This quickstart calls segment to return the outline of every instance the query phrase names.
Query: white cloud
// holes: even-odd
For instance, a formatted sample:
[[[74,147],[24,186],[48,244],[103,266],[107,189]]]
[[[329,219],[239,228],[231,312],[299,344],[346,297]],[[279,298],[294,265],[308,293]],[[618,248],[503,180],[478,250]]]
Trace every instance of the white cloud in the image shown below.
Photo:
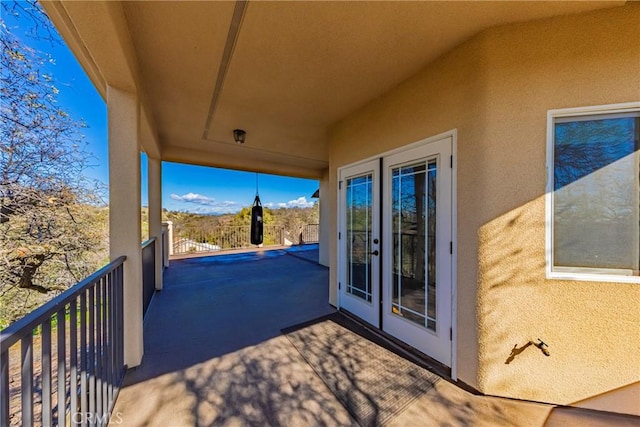
[[[270,207],[285,208],[295,208],[293,207],[306,208],[313,207],[314,203],[313,201],[307,201],[306,197],[302,196],[297,199],[289,201],[285,203],[275,203],[274,205],[272,202]]]
[[[172,199],[180,202],[193,204],[198,206],[188,210],[195,213],[210,214],[218,214],[233,213],[237,212],[241,209],[240,205],[233,201],[223,201],[219,202],[214,198],[191,192],[181,196],[176,194],[169,195]]]
[[[175,200],[189,203],[193,203],[207,205],[215,205],[215,199],[202,195],[195,193],[190,192],[181,196],[175,194],[171,194],[171,198]]]
[[[239,212],[243,206],[233,201],[218,201],[214,198],[196,193],[190,192],[182,195],[170,194],[171,199],[190,205],[185,211],[202,214],[223,214]],[[264,203],[263,206],[274,209],[283,208],[308,208],[314,206],[314,201],[309,201],[303,196],[287,202],[272,203]]]

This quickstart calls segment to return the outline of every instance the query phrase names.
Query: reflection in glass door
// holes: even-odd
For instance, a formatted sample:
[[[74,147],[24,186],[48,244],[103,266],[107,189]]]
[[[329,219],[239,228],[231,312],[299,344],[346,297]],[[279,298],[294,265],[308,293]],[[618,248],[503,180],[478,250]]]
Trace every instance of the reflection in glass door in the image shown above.
[[[392,313],[428,329],[436,331],[436,274],[435,251],[436,219],[436,180],[437,166],[435,160],[427,163],[423,162],[391,169],[392,181],[391,201],[393,236],[392,259]]]
[[[370,252],[372,245],[372,199],[373,175],[370,173],[363,176],[346,179],[346,225],[347,267],[346,292],[368,302],[372,301]]]

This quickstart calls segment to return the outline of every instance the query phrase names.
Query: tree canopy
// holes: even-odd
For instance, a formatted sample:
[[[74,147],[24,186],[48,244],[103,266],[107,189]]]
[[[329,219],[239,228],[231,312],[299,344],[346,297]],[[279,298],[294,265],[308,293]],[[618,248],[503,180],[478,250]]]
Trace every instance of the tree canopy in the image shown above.
[[[58,91],[53,76],[47,72],[45,65],[54,61],[48,55],[31,48],[14,35],[4,20],[0,20],[1,71],[0,94],[0,240],[0,328],[7,325],[89,274],[103,261],[106,236],[103,227],[91,226],[97,219],[106,215],[106,210],[98,208],[95,187],[85,179],[83,173],[90,158],[82,132],[85,123],[70,116],[57,102]],[[3,11],[15,15],[20,19],[33,21],[32,28],[48,29],[47,34],[52,37],[48,20],[37,3],[2,3]]]

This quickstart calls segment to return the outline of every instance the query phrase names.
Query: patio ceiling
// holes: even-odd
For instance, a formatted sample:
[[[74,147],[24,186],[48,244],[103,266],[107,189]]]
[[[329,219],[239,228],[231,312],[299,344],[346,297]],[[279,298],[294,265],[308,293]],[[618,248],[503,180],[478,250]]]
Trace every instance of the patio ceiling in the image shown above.
[[[207,2],[138,1],[126,2],[94,1],[90,2],[44,2],[45,9],[105,99],[107,86],[138,92],[142,106],[142,143],[146,152],[163,160],[306,177],[319,178],[328,164],[328,134],[333,124],[410,77],[436,58],[484,29],[498,25],[621,5],[623,1],[591,2]],[[245,145],[234,144],[232,131],[237,128],[247,130]]]

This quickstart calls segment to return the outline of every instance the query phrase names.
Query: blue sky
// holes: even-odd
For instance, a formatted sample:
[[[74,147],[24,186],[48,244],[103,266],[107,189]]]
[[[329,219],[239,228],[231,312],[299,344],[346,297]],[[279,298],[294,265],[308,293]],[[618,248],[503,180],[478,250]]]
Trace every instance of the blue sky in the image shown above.
[[[232,213],[252,204],[256,193],[256,173],[243,172],[165,162],[163,166],[163,206],[171,210],[186,210],[199,213]],[[257,178],[260,198],[263,206],[275,208],[282,207],[305,207],[312,206],[314,200],[310,197],[318,188],[318,182],[314,180],[300,179],[262,174],[258,174]]]
[[[87,125],[83,132],[88,143],[88,151],[92,156],[88,163],[92,166],[84,173],[88,177],[108,184],[107,112],[105,102],[96,90],[73,55],[62,41],[58,45],[26,36],[32,22],[28,19],[17,20],[2,9],[2,18],[9,30],[25,44],[41,52],[49,53],[53,59],[53,63],[45,65],[44,71],[51,74],[59,91],[58,100],[60,106],[74,118],[83,120]],[[164,162],[162,171],[163,177],[163,207],[173,210],[212,214],[237,212],[243,207],[252,205],[256,192],[256,173],[251,173]],[[310,197],[319,187],[318,181],[314,180],[293,178],[259,174],[258,178],[260,198],[264,206],[276,208],[278,207],[311,206],[314,200]],[[142,185],[142,204],[147,205],[146,176],[146,158],[143,153],[141,157]]]

